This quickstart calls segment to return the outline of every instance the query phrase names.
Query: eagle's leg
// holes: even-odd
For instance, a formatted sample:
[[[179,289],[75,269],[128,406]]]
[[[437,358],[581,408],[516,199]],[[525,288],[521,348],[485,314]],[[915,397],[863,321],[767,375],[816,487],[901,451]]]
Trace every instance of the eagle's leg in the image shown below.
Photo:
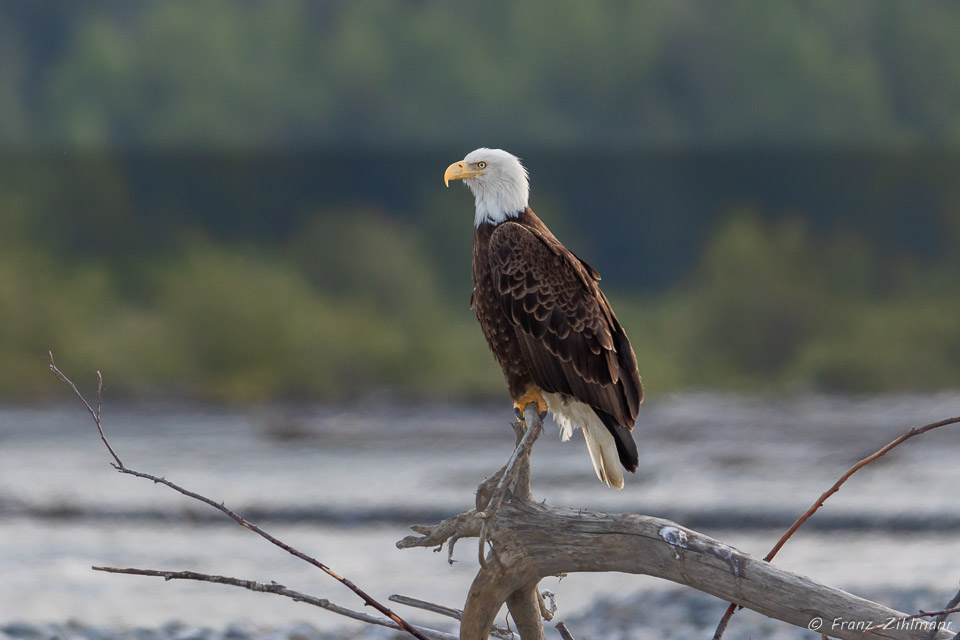
[[[537,385],[530,385],[522,396],[514,401],[514,409],[517,419],[525,426],[524,410],[527,404],[534,402],[537,404],[539,416],[541,420],[545,419],[548,409],[547,403],[543,396],[542,390]]]

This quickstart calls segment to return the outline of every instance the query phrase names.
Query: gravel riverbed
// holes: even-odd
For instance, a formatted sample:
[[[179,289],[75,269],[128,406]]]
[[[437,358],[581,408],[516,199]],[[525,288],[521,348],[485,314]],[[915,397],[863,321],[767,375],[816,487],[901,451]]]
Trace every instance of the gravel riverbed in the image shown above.
[[[725,602],[693,591],[671,588],[658,592],[623,598],[600,600],[588,611],[569,617],[560,616],[578,640],[642,640],[648,638],[667,640],[705,640],[711,637],[726,606]],[[196,626],[176,621],[153,627],[118,628],[68,621],[61,623],[33,624],[14,622],[0,626],[0,640],[389,640],[408,636],[382,627],[366,626],[358,628],[323,630],[303,621],[273,626],[260,626],[247,622],[233,622],[221,627]],[[820,634],[766,618],[750,611],[741,611],[732,620],[725,635],[728,640],[763,638],[770,640],[819,640]],[[942,607],[952,594],[936,593],[926,590],[911,590],[904,592],[876,592],[869,597],[902,611],[934,610]],[[559,634],[550,622],[544,628],[551,640],[559,638]],[[455,633],[455,627],[450,624],[430,624],[434,628]],[[948,619],[945,628],[957,632],[960,622]],[[826,631],[834,621],[824,621]],[[415,614],[408,617],[416,621]]]

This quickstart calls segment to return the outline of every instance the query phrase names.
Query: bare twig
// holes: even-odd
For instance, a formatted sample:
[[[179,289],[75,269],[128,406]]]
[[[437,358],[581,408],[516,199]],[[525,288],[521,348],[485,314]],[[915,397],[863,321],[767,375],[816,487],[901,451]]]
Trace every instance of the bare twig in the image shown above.
[[[874,453],[858,462],[839,478],[833,486],[821,495],[819,499],[802,515],[798,519],[778,541],[771,550],[763,559],[770,562],[783,546],[793,535],[824,503],[829,497],[838,492],[843,484],[856,472],[881,457],[907,440],[937,428],[954,424],[960,422],[960,416],[929,424],[919,428],[914,427]]]
[[[449,540],[451,544],[460,538],[479,536],[480,532],[479,520],[474,509],[470,509],[445,520],[437,525],[414,525],[410,528],[421,536],[407,536],[396,543],[397,549],[403,549],[415,547],[440,547]]]
[[[389,598],[390,601],[431,612],[458,620],[462,620],[462,610],[437,604],[403,595],[391,595]],[[517,634],[506,628],[498,625],[494,625],[491,631],[490,635],[503,640],[519,640]]]
[[[320,569],[352,591],[363,600],[365,604],[372,607],[389,618],[401,628],[420,640],[428,640],[418,630],[349,580],[318,560],[281,541],[225,506],[223,502],[218,503],[202,495],[186,489],[164,478],[134,470],[124,466],[104,435],[101,425],[99,409],[101,402],[102,377],[98,371],[98,410],[94,411],[90,405],[71,380],[56,367],[50,351],[51,364],[50,368],[59,379],[70,386],[88,410],[95,421],[102,440],[116,462],[113,466],[118,472],[149,480],[155,483],[162,484],[185,496],[204,503],[220,511],[242,526],[253,532],[292,555]]]
[[[903,621],[905,621],[922,617],[933,617],[931,616],[946,617],[955,613],[960,613],[960,606],[952,606],[952,607],[936,611],[926,611],[922,610],[918,613],[901,619]]]
[[[928,424],[919,428],[915,426],[877,451],[858,462],[849,469],[826,491],[818,498],[816,502],[793,523],[764,558],[768,562],[772,560],[784,545],[805,522],[822,507],[826,500],[839,491],[842,485],[855,473],[884,455],[904,442],[914,437],[944,426],[960,423],[960,416]],[[729,621],[736,611],[737,605],[732,603],[725,612],[714,634],[713,639],[717,640],[721,639]]]
[[[96,421],[99,427],[101,427],[102,403],[102,399],[103,377],[101,371],[96,371],[98,383],[97,390],[97,398]],[[53,364],[52,355],[52,351],[50,352],[51,364]],[[101,436],[103,436],[102,427],[100,429]],[[103,439],[105,444],[107,444],[105,437]]]
[[[527,404],[524,410],[527,429],[520,442],[516,447],[508,462],[496,488],[483,515],[477,514],[484,519],[480,530],[478,555],[480,566],[486,568],[485,552],[488,524],[498,512],[507,492],[511,487],[522,462],[528,459],[534,443],[542,431],[543,421],[538,412],[538,407],[535,401]],[[525,491],[529,492],[529,486]]]
[[[402,631],[404,629],[394,622],[343,607],[335,604],[326,599],[318,598],[288,588],[275,582],[266,583],[217,575],[206,574],[190,571],[166,571],[146,569],[93,566],[93,570],[108,573],[160,577],[166,581],[175,580],[187,580],[200,581],[239,587],[257,592],[270,593],[289,598],[297,602],[302,602],[363,622]],[[418,631],[432,640],[458,640],[458,636],[442,631],[417,626]]]
[[[60,371],[55,364],[52,351],[48,351],[50,362],[49,368],[59,379],[70,386],[89,412],[96,424],[102,441],[115,461],[118,467],[123,468],[124,466],[122,462],[107,440],[103,431],[101,422],[102,388],[103,384],[103,380],[101,372],[97,371],[98,386],[97,393],[97,407],[96,412],[90,405],[73,382]]]
[[[456,620],[460,620],[462,616],[462,611],[458,609],[441,605],[415,598],[398,594],[393,594],[388,599],[392,602],[442,615]]]
[[[722,637],[728,625],[730,620],[738,608],[738,604],[731,603],[727,608],[721,619],[713,636],[713,640],[720,640]]]
[[[454,558],[454,550],[456,542],[464,536],[459,533],[457,533],[450,537],[447,544],[448,552],[448,564],[452,565],[456,562]]]
[[[946,619],[951,614],[960,612],[960,607],[953,606],[942,610],[934,611],[928,611],[920,610],[918,613],[885,621],[866,628],[864,631],[867,632],[885,628],[893,623],[899,624],[905,622],[926,617],[938,617],[937,620],[929,622],[931,633],[935,633]]]
[[[956,608],[960,605],[960,591],[958,591],[956,595],[946,604],[943,610],[934,614],[939,616],[935,622],[936,626],[931,629],[926,640],[933,640],[936,630],[946,619],[951,613],[956,612]]]
[[[561,622],[556,623],[555,627],[558,631],[563,639],[564,640],[575,640],[574,637],[564,622],[560,621]]]
[[[483,511],[488,507],[499,483],[506,471],[507,465],[505,465],[485,479],[478,487],[476,494],[476,508],[478,512]],[[515,420],[509,424],[513,428],[515,435],[515,448],[519,446],[526,432],[524,424],[519,420]],[[518,477],[517,482],[522,483],[524,478]],[[522,475],[522,469],[518,472],[518,476]]]
[[[541,615],[545,621],[552,621],[558,609],[557,595],[549,590],[542,590],[539,594],[539,600]]]

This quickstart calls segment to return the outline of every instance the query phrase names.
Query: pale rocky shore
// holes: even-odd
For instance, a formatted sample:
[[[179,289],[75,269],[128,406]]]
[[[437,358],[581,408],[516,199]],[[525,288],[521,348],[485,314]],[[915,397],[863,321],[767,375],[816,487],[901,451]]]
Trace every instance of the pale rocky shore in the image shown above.
[[[711,637],[727,603],[691,590],[670,589],[621,599],[599,600],[589,612],[563,619],[577,640],[642,640],[646,638],[673,640],[705,640]],[[308,623],[301,622],[265,627],[246,622],[231,623],[221,628],[194,626],[175,621],[156,627],[135,627],[120,629],[74,621],[62,623],[34,624],[15,622],[0,625],[0,640],[392,640],[408,636],[385,628],[372,626],[346,630],[320,630]],[[819,640],[820,634],[766,618],[749,611],[741,611],[732,620],[724,637],[728,640],[743,640],[749,638],[764,638],[768,640]],[[866,596],[905,612],[940,609],[953,594],[916,589],[903,592],[878,592]],[[559,634],[549,622],[545,628],[549,639],[559,639]],[[960,619],[948,621],[948,630],[960,631]],[[432,627],[455,633],[454,626],[433,625]]]

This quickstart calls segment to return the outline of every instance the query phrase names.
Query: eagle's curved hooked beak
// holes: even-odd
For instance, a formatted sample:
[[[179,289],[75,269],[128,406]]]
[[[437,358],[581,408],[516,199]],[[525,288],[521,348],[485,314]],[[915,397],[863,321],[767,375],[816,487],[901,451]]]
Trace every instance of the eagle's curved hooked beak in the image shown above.
[[[445,186],[449,187],[449,181],[454,180],[472,178],[483,174],[481,172],[469,169],[464,161],[458,161],[448,166],[444,174],[444,178]]]

